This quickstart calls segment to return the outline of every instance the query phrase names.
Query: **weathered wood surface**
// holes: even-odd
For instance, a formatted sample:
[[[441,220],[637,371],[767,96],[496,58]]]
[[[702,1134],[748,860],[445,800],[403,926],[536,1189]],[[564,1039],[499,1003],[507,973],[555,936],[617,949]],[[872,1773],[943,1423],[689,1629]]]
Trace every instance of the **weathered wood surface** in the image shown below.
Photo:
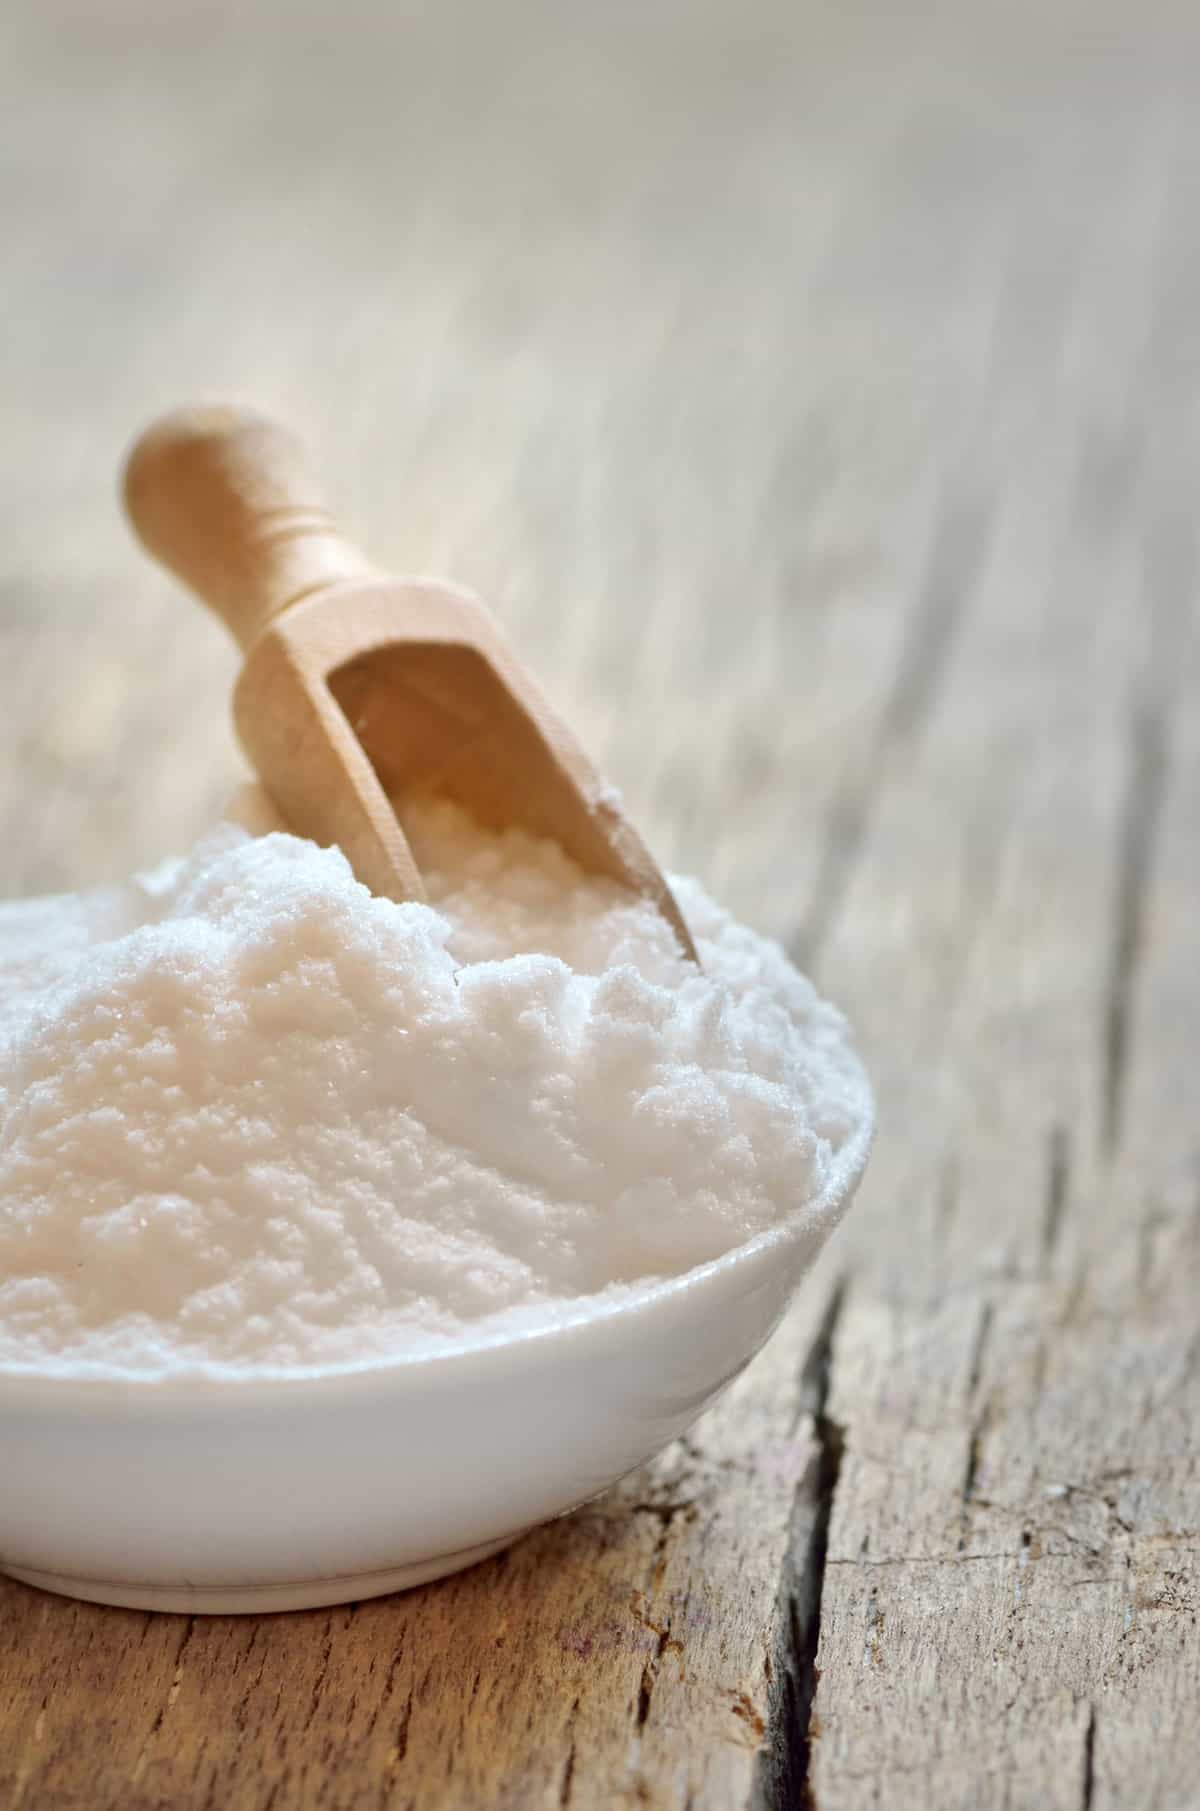
[[[293,417],[320,445],[350,526],[390,566],[448,570],[494,599],[526,655],[625,793],[655,846],[793,945],[855,1017],[880,1087],[882,1133],[864,1196],[775,1343],[693,1437],[601,1502],[454,1582],[355,1608],[258,1621],[155,1618],[79,1606],[0,1583],[0,1804],[7,1808],[590,1807],[1193,1807],[1200,1791],[1200,959],[1200,667],[1196,519],[1200,480],[1200,25],[1191,5],[700,4],[226,9],[57,0],[0,11],[2,483],[0,487],[1,818],[11,894],[110,877],[182,844],[207,820],[238,770],[224,703],[235,652],[135,556],[111,501],[121,445],[153,409],[197,390],[240,390]]]

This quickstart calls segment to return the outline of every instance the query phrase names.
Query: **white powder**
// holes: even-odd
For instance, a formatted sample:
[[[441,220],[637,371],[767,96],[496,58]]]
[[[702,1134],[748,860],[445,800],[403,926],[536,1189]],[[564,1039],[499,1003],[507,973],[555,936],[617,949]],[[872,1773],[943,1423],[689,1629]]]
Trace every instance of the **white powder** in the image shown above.
[[[147,1373],[341,1364],[494,1331],[496,1319],[689,1269],[818,1199],[862,1139],[872,1107],[845,1025],[773,945],[730,919],[690,880],[675,883],[705,966],[698,974],[654,911],[607,883],[585,878],[556,848],[516,832],[489,838],[449,806],[430,806],[405,816],[432,905],[396,905],[367,894],[338,853],[283,834],[254,838],[226,824],[181,861],[117,890],[0,906],[0,1367]]]

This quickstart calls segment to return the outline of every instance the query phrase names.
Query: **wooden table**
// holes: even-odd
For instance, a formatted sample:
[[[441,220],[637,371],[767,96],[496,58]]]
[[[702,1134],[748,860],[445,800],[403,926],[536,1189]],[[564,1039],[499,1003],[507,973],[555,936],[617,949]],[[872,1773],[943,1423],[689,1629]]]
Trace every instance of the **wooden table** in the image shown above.
[[[879,1087],[882,1132],[862,1198],[770,1349],[693,1435],[610,1496],[458,1579],[385,1601],[265,1620],[160,1618],[87,1607],[0,1583],[0,1804],[28,1811],[332,1811],[332,1807],[930,1807],[1192,1807],[1200,1798],[1200,950],[1200,657],[1196,525],[1200,478],[1200,26],[1194,4],[735,3],[219,6],[21,0],[0,12],[2,527],[0,814],[11,894],[109,879],[189,842],[239,770],[225,715],[233,648],[134,553],[113,503],[121,447],[151,410],[199,391],[241,391],[291,416],[317,446],[350,525],[388,564],[450,571],[494,600],[520,646],[629,798],[654,845],[785,941],[854,1017]]]

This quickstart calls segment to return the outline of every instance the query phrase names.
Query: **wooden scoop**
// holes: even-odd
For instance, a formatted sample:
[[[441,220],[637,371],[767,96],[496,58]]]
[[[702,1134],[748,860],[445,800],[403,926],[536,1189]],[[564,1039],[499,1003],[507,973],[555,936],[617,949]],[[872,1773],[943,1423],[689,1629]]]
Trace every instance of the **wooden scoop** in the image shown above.
[[[393,805],[417,794],[447,796],[493,829],[516,824],[557,841],[585,870],[611,878],[654,902],[693,961],[695,948],[667,883],[602,779],[502,639],[492,616],[474,595],[439,582],[393,579],[382,573],[340,535],[307,471],[300,444],[285,428],[243,407],[216,405],[179,409],[150,426],[130,452],[123,485],[128,514],[145,547],[226,620],[246,656],[234,693],[234,719],[241,742],[278,811],[296,832],[343,849],[358,878],[375,892],[396,900],[424,898],[420,877]]]

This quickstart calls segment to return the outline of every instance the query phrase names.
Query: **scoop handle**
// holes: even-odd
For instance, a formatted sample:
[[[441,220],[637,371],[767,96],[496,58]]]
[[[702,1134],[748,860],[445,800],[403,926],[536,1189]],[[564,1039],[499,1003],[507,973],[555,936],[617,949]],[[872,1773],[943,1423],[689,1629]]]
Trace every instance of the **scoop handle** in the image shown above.
[[[340,534],[309,471],[300,440],[269,417],[236,404],[216,403],[184,407],[160,417],[136,441],[126,461],[123,489],[127,513],[144,547],[223,618],[245,651],[269,621],[293,603],[340,582],[372,575],[375,568]]]

